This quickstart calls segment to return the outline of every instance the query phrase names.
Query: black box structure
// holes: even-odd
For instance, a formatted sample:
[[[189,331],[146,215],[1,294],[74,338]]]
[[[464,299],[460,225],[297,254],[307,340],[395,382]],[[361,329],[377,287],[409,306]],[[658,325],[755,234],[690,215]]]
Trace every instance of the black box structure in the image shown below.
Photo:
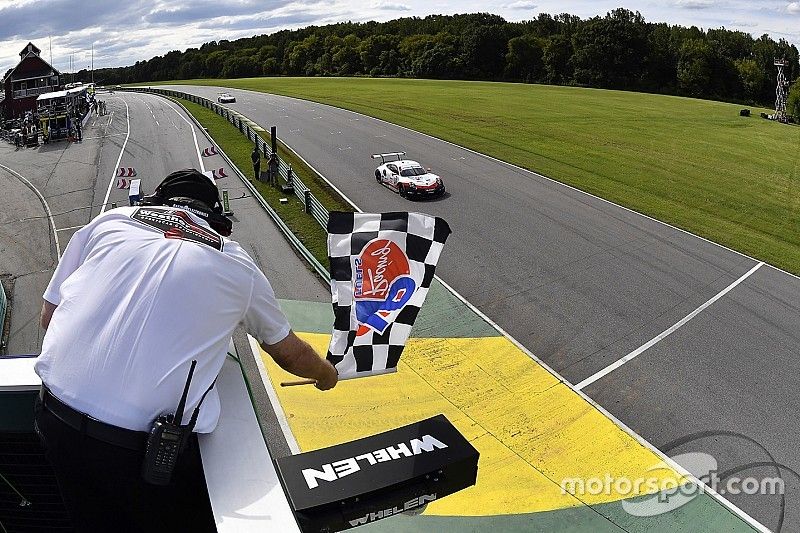
[[[366,524],[401,513],[412,514],[431,502],[471,486],[476,482],[479,453],[442,414],[427,419],[372,436],[318,450],[276,459],[277,470],[301,530],[305,533],[325,533],[339,531]]]

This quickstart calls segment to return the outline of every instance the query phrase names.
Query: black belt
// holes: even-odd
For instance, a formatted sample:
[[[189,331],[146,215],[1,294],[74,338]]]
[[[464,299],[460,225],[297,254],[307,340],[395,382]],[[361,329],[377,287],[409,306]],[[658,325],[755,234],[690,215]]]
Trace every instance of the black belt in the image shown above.
[[[105,423],[72,408],[54,396],[47,388],[43,386],[40,395],[42,406],[63,423],[82,434],[109,444],[136,451],[144,450],[147,436],[146,432],[132,430]]]

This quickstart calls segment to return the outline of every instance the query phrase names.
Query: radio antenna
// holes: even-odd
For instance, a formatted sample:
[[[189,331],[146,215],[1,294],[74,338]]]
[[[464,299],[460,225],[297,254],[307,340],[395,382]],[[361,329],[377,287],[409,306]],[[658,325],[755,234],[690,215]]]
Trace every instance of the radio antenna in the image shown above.
[[[197,360],[192,360],[191,365],[185,386],[184,390],[176,410],[175,419],[174,423],[179,426],[180,426],[190,385],[194,370],[197,364]]]

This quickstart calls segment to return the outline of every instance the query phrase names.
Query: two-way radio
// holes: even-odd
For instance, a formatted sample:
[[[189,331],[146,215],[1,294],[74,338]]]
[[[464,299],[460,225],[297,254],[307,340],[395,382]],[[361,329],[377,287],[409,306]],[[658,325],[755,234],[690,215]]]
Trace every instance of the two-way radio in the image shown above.
[[[187,425],[183,426],[181,424],[186,401],[192,377],[197,361],[193,360],[190,368],[185,386],[174,415],[170,414],[159,416],[154,423],[147,440],[142,470],[142,476],[145,482],[157,485],[167,485],[171,480],[178,458],[194,428],[199,412],[200,406],[208,393],[214,385],[216,379],[202,396]]]

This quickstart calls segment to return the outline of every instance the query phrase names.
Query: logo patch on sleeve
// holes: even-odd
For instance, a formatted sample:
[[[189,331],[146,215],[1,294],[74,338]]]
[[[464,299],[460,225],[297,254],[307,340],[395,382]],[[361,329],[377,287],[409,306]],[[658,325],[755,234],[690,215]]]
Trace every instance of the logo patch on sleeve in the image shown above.
[[[177,209],[158,207],[142,207],[133,212],[131,218],[163,232],[165,238],[189,241],[206,245],[221,251],[223,247],[223,240],[221,236],[212,230],[196,224],[186,212]]]

